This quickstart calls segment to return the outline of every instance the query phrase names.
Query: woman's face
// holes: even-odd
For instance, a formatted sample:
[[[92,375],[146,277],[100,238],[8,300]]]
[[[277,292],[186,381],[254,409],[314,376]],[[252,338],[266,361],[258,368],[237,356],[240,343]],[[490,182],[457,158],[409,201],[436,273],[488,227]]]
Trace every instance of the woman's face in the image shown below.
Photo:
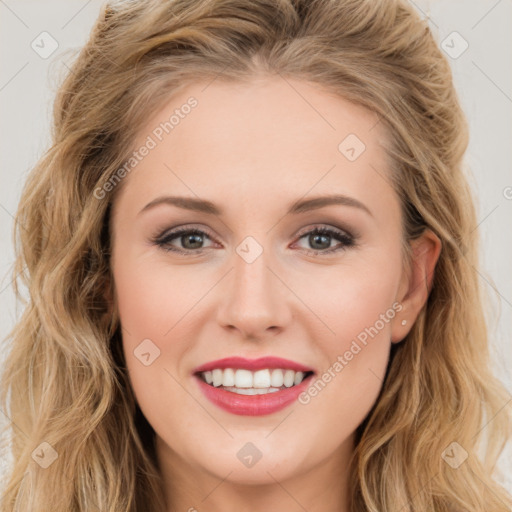
[[[134,150],[138,151],[137,163],[128,174],[114,205],[112,261],[118,311],[123,329],[123,346],[131,383],[141,410],[156,432],[159,458],[168,471],[207,475],[240,483],[274,483],[320,467],[332,476],[352,453],[355,431],[375,402],[383,382],[391,344],[405,337],[427,293],[402,267],[400,203],[390,184],[383,146],[384,129],[375,114],[302,81],[272,78],[255,80],[249,85],[217,81],[191,86],[178,94],[141,129]],[[251,361],[270,356],[288,361],[266,361],[248,373],[249,363],[228,362],[231,373],[214,361],[237,356]],[[315,372],[299,386],[300,396],[289,384],[302,376],[273,370],[301,367]],[[219,381],[237,385],[243,391],[256,386],[266,394],[242,395],[219,387]],[[195,370],[213,362],[212,383],[203,382]],[[275,405],[281,395],[292,400],[281,408]],[[281,388],[281,372],[286,390],[267,392],[268,387]],[[180,202],[158,200],[169,196],[183,198]],[[171,235],[182,227],[198,231]],[[340,196],[338,203],[321,200],[330,196]]]

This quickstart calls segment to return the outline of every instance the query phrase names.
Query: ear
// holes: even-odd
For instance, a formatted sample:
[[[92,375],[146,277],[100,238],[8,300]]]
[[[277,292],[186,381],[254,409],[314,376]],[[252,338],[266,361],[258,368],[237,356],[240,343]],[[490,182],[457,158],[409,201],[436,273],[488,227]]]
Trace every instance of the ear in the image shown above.
[[[402,275],[396,300],[401,304],[403,308],[393,321],[391,339],[392,343],[398,343],[408,334],[427,300],[431,289],[435,269],[442,247],[440,239],[430,229],[426,229],[420,237],[410,242],[411,250],[411,265],[403,269]],[[406,325],[401,324],[405,319]]]

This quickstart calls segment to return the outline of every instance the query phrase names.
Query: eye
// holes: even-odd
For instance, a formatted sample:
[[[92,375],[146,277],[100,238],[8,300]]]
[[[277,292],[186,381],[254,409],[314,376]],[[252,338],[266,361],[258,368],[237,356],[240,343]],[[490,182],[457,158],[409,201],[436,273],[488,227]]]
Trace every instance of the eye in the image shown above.
[[[181,254],[189,254],[192,252],[200,252],[205,248],[201,246],[204,242],[205,239],[211,239],[209,235],[205,231],[194,228],[183,227],[172,231],[164,233],[164,235],[156,238],[152,241],[164,250]],[[182,247],[176,247],[171,244],[176,238]]]
[[[184,226],[171,231],[168,231],[152,240],[152,242],[164,250],[170,252],[174,252],[180,254],[198,254],[208,247],[203,246],[205,240],[212,240],[212,237],[206,231],[194,228]],[[299,241],[305,238],[312,248],[311,250],[305,249],[307,253],[315,255],[333,253],[355,246],[355,237],[344,231],[322,226],[308,231],[299,236]],[[337,240],[340,243],[334,247],[330,247],[333,240]],[[177,247],[172,243],[178,241],[181,247]]]
[[[335,229],[324,227],[316,227],[300,236],[299,240],[306,238],[306,242],[314,249],[310,250],[306,249],[306,252],[312,254],[328,254],[338,252],[347,248],[355,246],[355,237],[354,237],[346,232]],[[340,242],[336,247],[329,247],[334,239]]]

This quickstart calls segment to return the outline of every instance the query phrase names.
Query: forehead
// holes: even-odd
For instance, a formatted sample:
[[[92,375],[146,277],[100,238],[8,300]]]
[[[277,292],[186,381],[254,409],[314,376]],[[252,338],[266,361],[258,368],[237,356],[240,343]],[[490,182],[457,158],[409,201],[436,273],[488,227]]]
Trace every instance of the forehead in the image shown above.
[[[226,82],[219,79],[209,83],[194,83],[172,96],[140,129],[133,149],[151,146],[123,184],[124,190],[141,207],[162,192],[206,198],[233,206],[262,208],[263,204],[288,203],[309,193],[313,195],[336,192],[349,194],[364,202],[374,203],[393,192],[386,177],[389,173],[386,155],[382,144],[386,136],[376,114],[310,83],[277,76],[256,79],[249,83]]]

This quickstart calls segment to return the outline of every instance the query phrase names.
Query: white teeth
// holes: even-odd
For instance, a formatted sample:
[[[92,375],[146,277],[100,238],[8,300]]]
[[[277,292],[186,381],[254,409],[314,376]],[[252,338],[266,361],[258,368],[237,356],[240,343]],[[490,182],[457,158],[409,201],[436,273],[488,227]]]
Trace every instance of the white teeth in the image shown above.
[[[297,385],[301,383],[304,377],[304,373],[302,372],[296,372],[295,374],[294,381],[294,385]]]
[[[243,394],[259,394],[258,391],[267,392],[273,392],[278,390],[284,386],[287,388],[300,384],[304,378],[305,373],[300,371],[277,369],[264,369],[253,372],[245,369],[237,369],[228,368],[224,369],[215,369],[211,371],[201,372],[204,380],[215,387],[223,386],[225,388],[230,388],[246,390],[256,390],[256,393],[240,393]]]
[[[242,369],[238,369],[235,373],[235,386],[238,388],[251,388],[253,385],[253,375],[251,371]]]
[[[283,386],[284,380],[283,371],[278,369],[276,369],[272,371],[271,381],[271,385],[274,387],[279,387]]]
[[[233,369],[229,368],[225,369],[224,369],[222,385],[225,386],[235,386],[235,373]]]
[[[226,387],[225,390],[239,394],[246,395],[254,395],[271,393],[279,391],[281,391],[277,388],[270,387],[266,389],[246,388],[246,389],[234,387]]]
[[[285,374],[284,375],[284,384],[286,387],[290,387],[294,385],[294,381],[295,373],[293,370],[286,370]]]
[[[267,369],[263,369],[265,370],[260,370],[255,372],[253,376],[253,387],[256,388],[269,388],[271,384],[270,377],[270,371]]]
[[[213,381],[213,385],[214,387],[218,387],[222,385],[223,379],[223,370],[221,369],[215,369],[212,371]]]

